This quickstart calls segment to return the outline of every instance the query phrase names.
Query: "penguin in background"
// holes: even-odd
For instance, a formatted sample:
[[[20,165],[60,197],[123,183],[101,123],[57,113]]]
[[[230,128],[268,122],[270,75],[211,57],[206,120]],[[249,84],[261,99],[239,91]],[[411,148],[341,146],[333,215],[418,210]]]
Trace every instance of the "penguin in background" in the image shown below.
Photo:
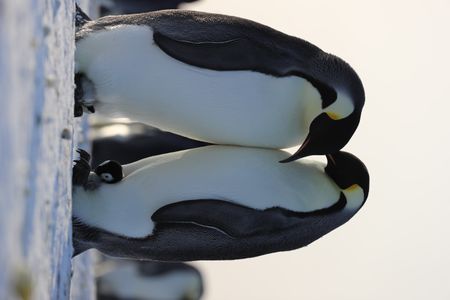
[[[228,146],[207,146],[147,158],[128,165],[122,165],[123,178],[112,184],[99,183],[95,188],[74,187],[73,198],[73,238],[75,255],[93,247],[107,255],[127,258],[170,261],[222,260],[252,257],[274,252],[291,250],[305,246],[347,222],[365,203],[369,190],[369,175],[363,163],[352,154],[340,152],[327,156],[327,165],[307,159],[279,165],[278,160],[286,155],[285,151]],[[92,172],[91,177],[99,176]]]
[[[179,10],[166,10],[141,14],[104,17],[94,21],[81,18],[76,35],[76,115],[82,115],[83,109],[92,112],[96,110],[105,116],[122,116],[194,139],[210,143],[281,149],[301,144],[297,152],[288,158],[280,158],[283,163],[311,155],[335,153],[345,146],[358,126],[365,99],[363,86],[356,72],[343,60],[320,49],[304,40],[284,34],[271,28],[248,20],[230,16]]]
[[[188,3],[198,1],[196,0],[96,0],[99,6],[100,12],[100,16],[113,15],[130,14],[139,13],[158,10],[171,9],[176,9],[180,4],[184,3]]]
[[[146,300],[199,300],[202,296],[204,287],[201,273],[194,267],[190,265],[182,263],[172,263],[118,259],[107,258],[99,265],[97,269],[109,269],[97,278],[97,300],[129,300],[133,299]]]
[[[90,136],[92,140],[92,159],[91,166],[95,168],[103,162],[107,160],[114,160],[121,164],[128,164],[147,157],[172,152],[209,145],[207,143],[193,140],[167,132],[139,123],[113,122],[115,123],[103,123],[95,122],[90,129]]]

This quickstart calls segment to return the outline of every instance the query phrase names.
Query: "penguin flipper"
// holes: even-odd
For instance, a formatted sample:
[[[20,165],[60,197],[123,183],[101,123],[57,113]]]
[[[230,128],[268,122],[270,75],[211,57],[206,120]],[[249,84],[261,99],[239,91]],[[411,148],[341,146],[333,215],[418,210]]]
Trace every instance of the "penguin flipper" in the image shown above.
[[[154,40],[158,47],[168,55],[178,60],[187,64],[206,69],[221,71],[235,71],[244,70],[257,72],[277,77],[281,77],[293,75],[302,77],[312,84],[318,90],[321,95],[324,108],[330,105],[337,99],[336,91],[332,87],[311,75],[310,66],[310,62],[307,58],[314,56],[310,53],[313,46],[303,40],[301,49],[305,54],[306,58],[290,59],[293,55],[291,53],[278,49],[273,45],[259,43],[244,36],[237,36],[236,38],[220,41],[202,41],[202,42],[183,40],[171,37],[170,34],[164,34],[156,30],[153,35]]]
[[[156,31],[153,36],[155,42],[160,49],[170,56],[184,63],[202,68],[221,71],[234,70],[249,70],[269,74],[275,76],[282,76],[282,70],[271,70],[267,67],[271,61],[280,66],[280,62],[274,62],[279,59],[276,54],[271,51],[267,48],[257,44],[244,37],[240,37],[232,39],[216,42],[207,41],[203,42],[194,42],[183,40],[174,39],[167,35]]]
[[[266,234],[286,228],[298,223],[299,219],[294,216],[289,216],[285,214],[286,209],[278,208],[272,208],[265,210],[260,210],[221,200],[209,199],[203,199],[199,200],[190,200],[173,203],[165,206],[157,210],[152,216],[152,220],[157,223],[189,223],[207,227],[212,227],[234,238],[238,238],[260,234]]]

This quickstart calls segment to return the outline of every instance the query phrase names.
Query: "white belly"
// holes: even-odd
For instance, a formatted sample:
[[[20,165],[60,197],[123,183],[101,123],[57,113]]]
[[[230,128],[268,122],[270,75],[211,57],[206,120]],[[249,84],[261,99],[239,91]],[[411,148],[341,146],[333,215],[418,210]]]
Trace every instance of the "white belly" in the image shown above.
[[[331,206],[339,199],[340,190],[335,184],[323,171],[324,165],[317,162],[312,162],[304,159],[287,164],[277,163],[281,159],[287,157],[288,153],[276,150],[226,146],[210,146],[183,151],[152,157],[124,166],[125,179],[117,184],[105,184],[92,193],[80,188],[75,189],[73,199],[73,214],[85,223],[105,229],[111,232],[133,237],[144,237],[152,233],[153,227],[151,216],[156,210],[168,204],[185,200],[206,199],[215,199],[224,200],[257,209],[280,207],[294,211],[310,211]]]
[[[320,110],[320,96],[310,83],[299,77],[293,76],[280,78],[249,71],[216,71],[198,68],[175,60],[159,49],[153,41],[151,28],[144,26],[132,26],[128,25],[115,27],[110,30],[96,33],[78,42],[76,54],[77,71],[86,74],[94,83],[99,103],[95,106],[98,112],[111,116],[123,116],[192,138],[222,144],[234,144],[259,147],[282,148],[297,145],[303,141],[309,129],[309,124]]]

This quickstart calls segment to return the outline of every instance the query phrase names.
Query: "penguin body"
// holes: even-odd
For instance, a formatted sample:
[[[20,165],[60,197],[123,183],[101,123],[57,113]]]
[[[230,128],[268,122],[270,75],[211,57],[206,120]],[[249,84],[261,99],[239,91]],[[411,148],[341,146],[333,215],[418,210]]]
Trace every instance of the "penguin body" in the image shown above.
[[[303,40],[289,36],[260,24],[234,17],[186,11],[169,10],[135,15],[106,17],[86,23],[77,33],[76,69],[95,90],[95,109],[101,113],[111,116],[122,116],[188,137],[212,143],[273,148],[290,147],[306,141],[310,144],[308,148],[303,148],[296,158],[312,154],[323,154],[336,152],[346,144],[357,127],[364,100],[364,92],[359,78],[348,64]]]
[[[201,148],[187,150],[148,158],[122,167],[125,177],[119,183],[103,185],[93,191],[76,188],[73,195],[74,241],[76,254],[93,246],[108,255],[161,260],[233,259],[292,249],[304,246],[344,223],[356,213],[367,198],[368,186],[368,174],[363,164],[353,156],[345,159],[355,162],[353,168],[341,167],[339,163],[331,169],[346,169],[344,173],[335,172],[321,164],[316,162],[300,161],[288,165],[276,163],[286,153],[282,151],[228,146],[208,146]],[[350,178],[341,188],[341,178]],[[340,153],[332,157],[350,156]]]
[[[306,137],[308,124],[312,121],[312,117],[304,116],[308,103],[300,101],[290,101],[294,98],[300,99],[303,86],[310,85],[305,79],[293,76],[278,78],[256,72],[236,71],[227,72],[204,69],[181,63],[162,52],[152,40],[153,32],[148,26],[121,25],[119,29],[99,32],[78,42],[77,47],[77,60],[79,68],[83,70],[94,84],[96,92],[95,110],[105,115],[125,117],[192,138],[219,144],[232,144],[273,148],[293,147]],[[320,95],[317,93],[311,108],[320,109]],[[115,67],[111,71],[111,64],[114,60]],[[309,92],[315,92],[310,88],[304,88]],[[130,44],[136,45],[130,50]],[[91,55],[95,51],[98,57]],[[100,48],[93,51],[94,46]]]

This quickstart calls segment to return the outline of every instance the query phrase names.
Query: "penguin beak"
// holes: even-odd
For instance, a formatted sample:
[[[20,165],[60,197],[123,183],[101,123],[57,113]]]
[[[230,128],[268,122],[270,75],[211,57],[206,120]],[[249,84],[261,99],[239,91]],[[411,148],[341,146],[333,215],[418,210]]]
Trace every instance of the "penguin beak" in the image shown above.
[[[284,163],[291,162],[298,159],[311,155],[318,155],[330,153],[336,151],[328,151],[330,147],[329,146],[330,135],[336,122],[325,113],[323,113],[315,118],[311,124],[309,129],[309,133],[299,149],[293,155],[288,158],[279,162]],[[332,133],[331,137],[333,137]]]
[[[307,156],[309,155],[308,152],[308,144],[310,144],[311,139],[311,135],[309,134],[299,149],[291,156],[283,160],[279,161],[281,163],[286,163],[294,161]]]
[[[336,165],[336,161],[335,160],[331,154],[327,154],[326,156],[327,160],[327,165]]]
[[[353,134],[359,122],[359,114],[352,114],[345,118],[337,120],[332,119],[327,113],[323,113],[311,122],[309,133],[298,151],[288,158],[280,161],[282,163],[292,162],[292,161],[311,155],[325,155],[331,153],[335,153],[345,146]]]

